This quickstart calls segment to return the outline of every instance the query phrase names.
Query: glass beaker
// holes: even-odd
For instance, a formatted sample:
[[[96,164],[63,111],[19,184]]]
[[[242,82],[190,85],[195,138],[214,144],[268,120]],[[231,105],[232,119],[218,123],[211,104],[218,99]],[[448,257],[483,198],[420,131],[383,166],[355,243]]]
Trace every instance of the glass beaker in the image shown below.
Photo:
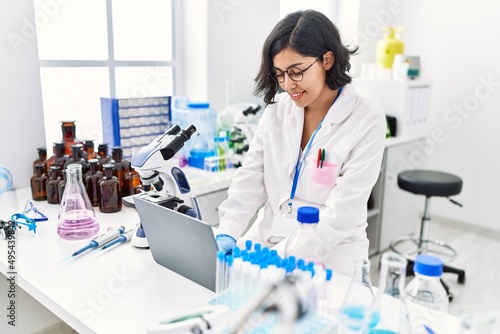
[[[393,252],[389,252],[382,255],[380,263],[379,284],[377,292],[364,320],[362,328],[360,333],[367,334],[381,333],[388,334],[404,334],[411,333],[408,310],[405,299],[406,272],[407,260],[401,255]],[[374,319],[379,321],[374,324]]]
[[[71,240],[77,240],[89,238],[95,235],[99,230],[99,224],[89,198],[82,182],[82,165],[78,164],[69,164],[66,168],[66,183],[60,204],[58,220],[58,226],[57,231],[58,235],[64,239]]]
[[[340,316],[339,333],[358,333],[362,326],[365,318],[374,298],[370,276],[370,272],[371,262],[367,259],[363,260],[358,260],[354,262],[355,268],[353,277],[348,289],[347,293],[340,310],[341,315]],[[373,318],[370,322],[370,327],[374,327],[379,322],[379,314],[374,313]]]

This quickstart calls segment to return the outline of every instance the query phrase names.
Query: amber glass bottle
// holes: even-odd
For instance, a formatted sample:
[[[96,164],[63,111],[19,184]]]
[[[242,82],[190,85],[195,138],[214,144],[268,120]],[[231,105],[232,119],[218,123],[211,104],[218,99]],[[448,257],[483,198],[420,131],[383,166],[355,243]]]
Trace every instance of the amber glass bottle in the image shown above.
[[[38,149],[37,147],[38,153],[38,157],[33,163],[33,172],[35,175],[35,165],[37,164],[41,164],[43,165],[44,173],[47,174],[47,149],[44,147],[39,147]]]
[[[128,163],[129,169],[125,176],[124,187],[122,192],[122,196],[127,196],[136,194],[141,192],[143,187],[142,188],[142,183],[139,174],[131,167],[131,163],[129,160]]]
[[[98,145],[98,149],[97,158],[99,162],[99,170],[104,173],[104,170],[103,165],[111,162],[111,157],[108,152],[109,148],[108,144],[107,143],[103,143]]]
[[[33,200],[38,201],[42,201],[47,199],[46,184],[47,176],[44,172],[44,164],[35,164],[35,172],[30,181],[31,185],[32,196]]]
[[[114,174],[114,164],[106,164],[103,166],[105,171],[104,177],[99,183],[101,195],[100,203],[99,208],[101,212],[107,213],[111,213],[120,211],[122,207],[122,202],[121,189],[120,185],[119,180]]]
[[[81,144],[75,144],[71,146],[72,154],[68,161],[65,163],[64,170],[70,164],[76,163],[82,165],[82,172],[84,176],[89,170],[89,167],[87,162],[84,160],[83,155],[83,145]]]
[[[58,195],[59,203],[61,203],[66,183],[66,170],[63,170],[61,173],[61,177],[58,184]]]
[[[128,161],[123,159],[123,149],[117,146],[112,148],[112,162],[114,165],[114,175],[118,178],[120,183],[120,187],[123,191],[125,179],[125,176],[128,171],[128,165],[129,167]]]
[[[53,154],[47,161],[47,167],[50,172],[50,167],[53,166],[59,166],[61,172],[64,168],[65,164],[69,159],[69,156],[64,152],[66,152],[65,147],[65,142],[63,141],[58,141],[54,142],[53,150]]]
[[[51,204],[59,204],[60,202],[59,197],[59,189],[58,184],[62,177],[61,176],[61,171],[59,166],[54,165],[50,167],[49,177],[47,180],[46,186],[47,196],[47,202]]]
[[[90,171],[86,175],[84,179],[84,184],[86,188],[89,198],[91,202],[92,206],[99,206],[101,196],[99,182],[103,179],[103,175],[98,169],[98,159],[90,159],[88,162],[90,167]]]
[[[97,153],[94,150],[95,147],[94,142],[93,140],[84,140],[84,144],[83,149],[84,149],[83,156],[86,161],[88,161],[97,157]]]
[[[75,144],[82,144],[81,140],[77,139],[76,136],[76,127],[75,122],[77,121],[61,121],[61,126],[63,138],[63,140],[65,143],[65,149],[67,156],[71,156],[72,152],[71,151],[71,146]]]

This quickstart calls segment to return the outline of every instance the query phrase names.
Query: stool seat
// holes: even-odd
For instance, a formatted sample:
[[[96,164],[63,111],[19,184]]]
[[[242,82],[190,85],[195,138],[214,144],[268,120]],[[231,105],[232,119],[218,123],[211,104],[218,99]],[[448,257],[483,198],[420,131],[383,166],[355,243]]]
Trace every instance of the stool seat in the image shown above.
[[[463,183],[461,178],[457,176],[439,171],[423,170],[408,170],[410,171],[405,171],[398,174],[398,186],[402,189],[415,194],[424,195],[428,197],[434,196],[447,197],[459,194],[461,192]]]

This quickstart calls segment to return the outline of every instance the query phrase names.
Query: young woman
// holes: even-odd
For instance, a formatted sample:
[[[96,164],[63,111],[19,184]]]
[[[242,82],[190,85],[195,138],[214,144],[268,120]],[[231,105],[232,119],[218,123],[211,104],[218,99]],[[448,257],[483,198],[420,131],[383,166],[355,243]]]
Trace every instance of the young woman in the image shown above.
[[[319,229],[327,245],[327,266],[336,272],[352,276],[355,260],[368,258],[368,240],[366,236],[367,218],[367,200],[379,174],[384,147],[386,124],[384,113],[380,108],[357,94],[351,85],[349,57],[356,52],[342,45],[338,29],[325,15],[312,10],[291,13],[277,24],[265,41],[260,69],[256,79],[256,93],[262,95],[267,106],[243,164],[236,173],[228,192],[228,199],[219,206],[220,225],[216,239],[219,249],[226,252],[233,248],[246,229],[255,212],[259,210],[256,221],[243,237],[276,249],[283,256],[284,240],[296,227],[296,214],[299,207],[307,205],[320,208]]]

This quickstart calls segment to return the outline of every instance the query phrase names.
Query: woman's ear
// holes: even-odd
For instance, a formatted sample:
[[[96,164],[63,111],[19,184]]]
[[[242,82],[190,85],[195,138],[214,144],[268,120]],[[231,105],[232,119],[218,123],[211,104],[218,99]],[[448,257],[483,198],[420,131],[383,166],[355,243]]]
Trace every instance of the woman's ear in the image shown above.
[[[327,70],[331,69],[335,61],[335,57],[332,51],[327,51],[323,56],[323,65],[326,71]]]

